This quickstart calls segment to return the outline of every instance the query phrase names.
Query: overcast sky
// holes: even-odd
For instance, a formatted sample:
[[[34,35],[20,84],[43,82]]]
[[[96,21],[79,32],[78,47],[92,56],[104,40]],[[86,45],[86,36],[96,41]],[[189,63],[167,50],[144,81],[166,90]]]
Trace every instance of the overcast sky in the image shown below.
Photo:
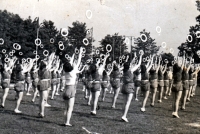
[[[152,34],[150,36],[156,39],[157,45],[161,45],[162,42],[166,42],[168,48],[173,48],[177,53],[177,47],[182,43],[186,41],[187,35],[189,32],[189,27],[195,25],[196,23],[195,17],[199,14],[196,7],[196,0],[104,0],[104,4],[101,4],[99,0],[0,0],[0,9],[3,10],[5,9],[16,14],[19,14],[22,18],[26,18],[31,15],[31,18],[40,17],[40,22],[44,19],[48,20],[52,20],[58,28],[64,28],[68,26],[71,26],[72,22],[77,20],[81,22],[86,22],[88,28],[93,27],[94,31],[93,35],[96,41],[93,45],[98,45],[100,40],[108,34],[118,33],[122,35],[140,37],[140,32],[144,29]],[[87,20],[86,14],[87,9],[92,11],[92,18]],[[155,30],[158,25],[161,29],[161,33],[159,33]],[[163,48],[161,50],[170,51]]]

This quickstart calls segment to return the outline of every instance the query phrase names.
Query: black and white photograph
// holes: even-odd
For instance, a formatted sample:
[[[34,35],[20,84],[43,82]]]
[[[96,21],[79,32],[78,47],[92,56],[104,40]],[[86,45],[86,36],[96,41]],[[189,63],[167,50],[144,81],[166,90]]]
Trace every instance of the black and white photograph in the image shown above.
[[[0,0],[0,134],[170,134],[200,134],[200,0]]]

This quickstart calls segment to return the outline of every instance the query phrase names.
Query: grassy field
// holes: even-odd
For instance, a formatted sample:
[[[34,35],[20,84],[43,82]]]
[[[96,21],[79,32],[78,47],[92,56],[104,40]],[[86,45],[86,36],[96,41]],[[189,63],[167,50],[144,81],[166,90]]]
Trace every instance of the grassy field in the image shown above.
[[[140,112],[141,102],[142,98],[140,96],[138,102],[133,99],[129,110],[128,117],[129,123],[121,122],[122,110],[122,105],[123,99],[121,94],[119,95],[116,106],[116,109],[111,109],[111,102],[112,94],[107,94],[105,102],[99,102],[100,108],[101,109],[97,111],[97,115],[95,116],[90,115],[90,106],[87,106],[87,102],[83,97],[83,93],[81,88],[81,84],[79,84],[76,96],[76,100],[73,113],[71,120],[72,127],[67,127],[63,126],[64,121],[63,116],[64,106],[63,101],[61,96],[56,96],[54,101],[49,99],[49,103],[53,106],[46,109],[45,114],[45,118],[38,118],[37,115],[39,110],[38,105],[39,98],[37,98],[36,102],[32,104],[31,99],[32,97],[28,96],[24,96],[20,109],[23,113],[18,115],[13,112],[16,102],[14,99],[15,97],[15,92],[11,89],[7,99],[5,108],[0,110],[0,134],[87,134],[87,132],[81,128],[84,127],[90,131],[105,134],[121,134],[150,133],[154,134],[159,133],[180,133],[178,134],[187,133],[192,133],[190,134],[200,133],[200,92],[198,87],[195,97],[186,106],[186,111],[179,111],[180,119],[172,118],[172,100],[171,95],[168,100],[163,100],[163,103],[156,103],[154,108],[150,107],[150,97],[147,103],[146,112],[144,113]],[[2,88],[0,94],[2,97]]]

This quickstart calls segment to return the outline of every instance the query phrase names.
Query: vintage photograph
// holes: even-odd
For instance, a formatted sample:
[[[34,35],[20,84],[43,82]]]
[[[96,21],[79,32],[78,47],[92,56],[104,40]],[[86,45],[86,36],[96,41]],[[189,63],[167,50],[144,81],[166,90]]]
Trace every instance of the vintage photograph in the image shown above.
[[[200,133],[200,0],[0,0],[0,134],[170,134],[195,134]]]

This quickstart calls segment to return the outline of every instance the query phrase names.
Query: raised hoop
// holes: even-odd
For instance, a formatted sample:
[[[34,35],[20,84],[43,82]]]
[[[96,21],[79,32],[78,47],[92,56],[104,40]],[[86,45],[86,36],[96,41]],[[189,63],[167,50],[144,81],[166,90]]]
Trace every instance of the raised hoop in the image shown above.
[[[75,50],[75,54],[79,54],[79,51],[76,47]]]
[[[62,55],[62,52],[58,53],[61,55]]]
[[[146,58],[143,58],[143,62],[146,62]]]
[[[105,55],[104,54],[100,54],[100,57],[102,60],[105,59]]]
[[[143,42],[146,42],[147,41],[147,37],[146,34],[142,34],[141,33],[140,38]],[[145,38],[144,40],[142,37],[143,35]]]
[[[106,49],[107,52],[111,52],[112,50],[112,46],[109,44],[107,44]],[[109,50],[109,48],[110,48],[110,49]]]
[[[63,45],[63,43],[64,42],[60,41],[59,40],[58,45]]]
[[[48,50],[44,50],[43,53],[43,54],[46,58],[49,54],[49,51]]]
[[[200,38],[200,31],[198,31],[195,33],[197,38]]]
[[[187,38],[188,42],[192,42],[193,41],[193,37],[190,35],[188,35]],[[190,36],[191,39],[189,39]]]
[[[163,61],[166,63],[168,63],[168,60],[166,59]]]
[[[99,58],[96,58],[96,62],[100,61],[99,60]]]
[[[143,49],[142,51],[141,49],[139,52],[140,55],[144,53]]]
[[[174,52],[173,48],[170,48],[170,53],[174,53]]]
[[[9,62],[9,58],[6,57],[4,60],[5,62]]]
[[[6,50],[4,49],[2,49],[2,53],[6,53]]]
[[[23,55],[23,53],[21,52],[19,52],[19,55]]]
[[[62,28],[61,33],[62,36],[64,37],[68,36],[68,32],[69,33],[67,29],[66,28]],[[65,31],[66,34],[64,34]]]
[[[86,47],[89,43],[89,42],[87,38],[85,38],[83,39],[83,43]]]
[[[122,57],[122,59],[125,59],[126,58],[124,54]]]
[[[129,38],[127,37],[125,38],[125,42],[128,46],[130,42],[129,43]]]
[[[86,62],[86,63],[90,63],[91,60],[89,58]]]
[[[161,46],[164,48],[166,48],[167,45],[166,42],[162,42]]]
[[[59,48],[60,50],[64,50],[64,45],[62,44],[63,45],[59,44]]]
[[[37,38],[35,40],[35,44],[36,46],[40,46],[41,42],[41,39]]]
[[[175,61],[172,61],[172,65],[176,64],[175,63]]]
[[[36,59],[39,59],[41,57],[38,55],[36,55]]]
[[[161,33],[161,29],[160,26],[157,26],[156,28],[156,32],[160,34]]]
[[[27,62],[30,63],[31,59],[32,58],[27,58]]]
[[[93,18],[92,17],[92,11],[91,10],[87,10],[86,13],[86,17],[89,19]],[[90,14],[90,15],[87,14],[91,13]]]
[[[15,50],[12,50],[12,53],[15,53]]]
[[[82,57],[85,57],[85,54],[82,54]]]
[[[19,43],[14,43],[13,46],[14,49],[19,50],[21,49],[21,45],[17,44]]]
[[[119,63],[122,63],[122,59],[119,59]]]
[[[100,53],[98,49],[97,48],[96,53],[98,55]]]
[[[67,54],[65,54],[65,58],[67,59],[71,57]]]
[[[83,53],[86,53],[86,50],[83,46]]]
[[[8,53],[10,54],[8,55],[13,56],[13,53],[11,52]]]
[[[33,54],[36,54],[36,51],[34,49]]]
[[[40,44],[40,48],[44,48],[44,45],[42,44]]]
[[[147,61],[149,61],[149,57],[147,55],[146,60]]]
[[[4,43],[4,39],[2,38],[0,38],[0,45],[3,45]]]
[[[51,42],[53,45],[54,41],[54,38],[51,38],[50,40],[50,44]]]

